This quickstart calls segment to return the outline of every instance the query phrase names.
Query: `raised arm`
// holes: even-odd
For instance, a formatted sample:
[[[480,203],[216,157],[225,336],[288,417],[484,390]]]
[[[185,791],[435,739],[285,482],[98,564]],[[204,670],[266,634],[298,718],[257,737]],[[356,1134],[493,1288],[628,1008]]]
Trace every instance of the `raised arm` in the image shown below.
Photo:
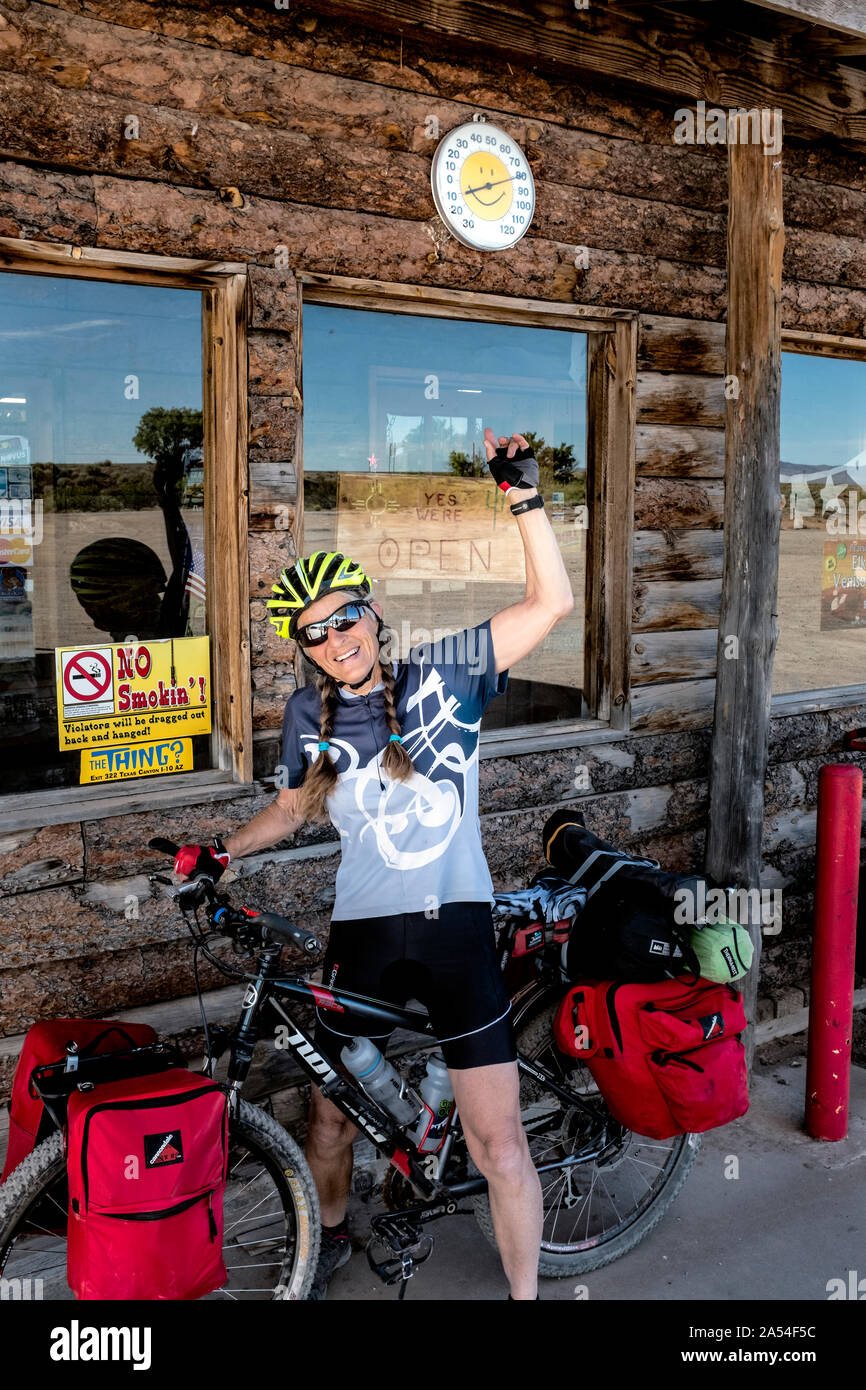
[[[493,615],[490,621],[496,672],[507,670],[531,652],[547,635],[559,620],[573,610],[574,600],[567,572],[553,531],[545,511],[540,508],[525,512],[514,519],[520,533],[525,553],[526,591],[523,599]],[[507,446],[506,457],[511,460],[517,453],[530,447],[523,435],[514,434],[509,442],[503,435],[499,439],[499,447]],[[513,489],[507,494],[509,506],[536,496],[537,487]],[[491,429],[486,428],[484,441],[489,463],[497,457],[497,443]]]

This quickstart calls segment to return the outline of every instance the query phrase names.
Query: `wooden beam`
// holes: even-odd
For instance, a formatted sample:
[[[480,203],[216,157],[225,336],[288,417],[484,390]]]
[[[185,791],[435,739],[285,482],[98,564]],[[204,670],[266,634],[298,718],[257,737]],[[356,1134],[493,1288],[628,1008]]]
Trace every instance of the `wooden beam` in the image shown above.
[[[784,236],[781,162],[751,144],[729,144],[728,294],[726,377],[735,378],[739,390],[726,399],[725,556],[719,617],[719,642],[709,782],[709,815],[705,857],[705,870],[720,882],[746,888],[759,886],[773,659],[778,633],[776,622],[780,517],[778,499],[781,375],[781,289]],[[743,991],[748,1021],[754,1024],[762,928],[759,923],[749,926],[756,954]],[[745,1036],[749,1066],[754,1052],[754,1027]],[[728,641],[733,637],[739,645],[732,655]]]
[[[218,287],[205,291],[203,310],[204,436],[207,535],[206,558],[208,593],[220,596],[209,616],[213,664],[213,754],[220,768],[231,771],[236,782],[249,782],[252,778],[252,735],[249,613],[248,511],[249,505],[246,315],[247,280],[245,274],[228,276]]]
[[[753,4],[793,19],[809,21],[837,31],[855,36],[866,36],[866,0],[749,0]]]
[[[634,502],[634,442],[637,316],[629,322],[616,322],[613,334],[589,334],[588,361],[588,495],[591,522],[587,537],[586,571],[587,575],[586,620],[594,641],[585,645],[584,699],[588,713],[610,721],[611,728],[628,728],[632,545]]]
[[[317,10],[377,31],[401,35],[415,43],[431,32],[446,36],[455,47],[503,55],[530,69],[570,74],[576,70],[653,90],[672,105],[681,98],[709,100],[722,107],[783,107],[786,130],[824,131],[842,139],[866,143],[866,72],[816,60],[809,70],[774,40],[728,29],[708,28],[704,15],[692,16],[672,6],[657,24],[636,24],[630,15],[596,3],[583,12],[562,0],[553,0],[530,13],[514,0],[476,0],[470,7],[461,0],[439,0],[435,7],[412,0],[317,0]],[[858,3],[863,0],[841,0],[842,6]],[[836,0],[820,0],[829,10]]]

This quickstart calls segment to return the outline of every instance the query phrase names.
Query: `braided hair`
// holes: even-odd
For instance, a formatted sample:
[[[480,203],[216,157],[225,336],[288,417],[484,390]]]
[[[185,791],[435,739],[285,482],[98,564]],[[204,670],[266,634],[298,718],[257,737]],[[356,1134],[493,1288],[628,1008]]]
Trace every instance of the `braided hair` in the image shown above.
[[[307,822],[328,821],[326,801],[336,785],[338,776],[335,763],[328,750],[321,750],[314,764],[307,772],[301,787],[300,810]],[[401,730],[396,710],[393,668],[384,649],[390,646],[391,634],[386,628],[380,634],[379,662],[384,689],[385,715],[389,734],[400,736]],[[338,701],[338,685],[331,675],[320,673],[316,682],[321,698],[320,742],[327,743],[331,738]],[[390,741],[381,756],[381,765],[391,778],[401,781],[407,781],[414,771],[413,762],[400,741]]]

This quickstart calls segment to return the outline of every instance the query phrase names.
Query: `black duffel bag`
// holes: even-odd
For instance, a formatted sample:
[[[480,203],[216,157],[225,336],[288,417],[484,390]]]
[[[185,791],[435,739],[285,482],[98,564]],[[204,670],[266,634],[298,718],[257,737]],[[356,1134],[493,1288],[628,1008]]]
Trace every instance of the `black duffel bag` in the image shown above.
[[[685,889],[695,903],[699,876],[670,873],[654,860],[627,855],[586,828],[581,812],[562,808],[549,817],[542,831],[546,860],[562,877],[587,888],[587,903],[576,917],[564,953],[564,967],[569,978],[614,978],[635,982],[651,982],[688,974],[697,980],[701,969],[690,943],[690,923],[676,920],[682,899],[674,896]]]

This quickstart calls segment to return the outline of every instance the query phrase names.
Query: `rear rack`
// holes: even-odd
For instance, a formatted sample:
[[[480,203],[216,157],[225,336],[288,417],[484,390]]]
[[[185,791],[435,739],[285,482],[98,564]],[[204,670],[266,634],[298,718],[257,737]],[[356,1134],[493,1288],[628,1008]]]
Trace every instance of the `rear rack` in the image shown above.
[[[159,1041],[142,1047],[82,1057],[75,1052],[69,1052],[64,1060],[35,1068],[30,1077],[31,1088],[45,1102],[65,1099],[76,1089],[89,1089],[100,1084],[160,1072],[179,1065],[181,1061],[176,1048],[171,1044]]]

